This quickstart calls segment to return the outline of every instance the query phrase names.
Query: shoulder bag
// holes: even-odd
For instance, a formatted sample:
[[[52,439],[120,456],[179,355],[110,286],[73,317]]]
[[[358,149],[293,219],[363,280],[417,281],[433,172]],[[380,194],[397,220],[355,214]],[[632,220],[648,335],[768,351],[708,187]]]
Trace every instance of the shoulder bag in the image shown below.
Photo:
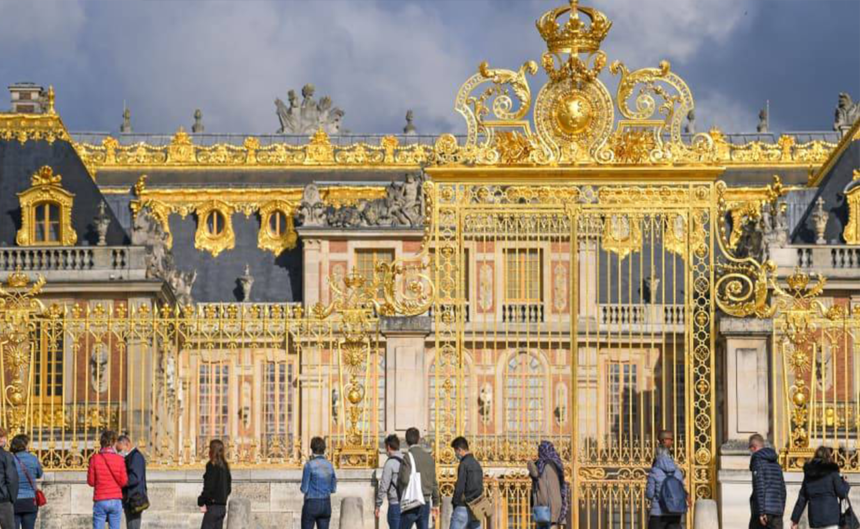
[[[552,516],[550,506],[540,505],[537,504],[537,490],[539,479],[537,479],[533,479],[532,504],[532,512],[533,520],[538,527],[549,526],[552,522]]]
[[[416,466],[412,453],[408,453],[411,469],[408,483],[400,502],[401,512],[409,511],[420,507],[424,505],[425,501],[422,489],[421,475]]]
[[[150,505],[147,496],[145,492],[136,491],[132,494],[129,494],[125,503],[129,512],[134,514],[138,514],[148,509]],[[108,462],[104,454],[100,454],[106,467],[115,483],[119,486],[119,483]]]
[[[43,492],[39,489],[37,487],[34,481],[30,475],[27,469],[25,464],[16,455],[15,457],[23,472],[29,484],[34,491],[35,495],[34,501],[37,508],[46,505],[47,501],[45,496]]]

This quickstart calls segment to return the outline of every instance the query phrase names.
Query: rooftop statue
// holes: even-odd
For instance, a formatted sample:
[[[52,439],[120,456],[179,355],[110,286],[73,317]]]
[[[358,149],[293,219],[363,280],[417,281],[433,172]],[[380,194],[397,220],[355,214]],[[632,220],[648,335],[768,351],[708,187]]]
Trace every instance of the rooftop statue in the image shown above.
[[[860,101],[854,102],[849,94],[844,92],[839,94],[838,103],[835,113],[835,118],[833,128],[834,130],[844,132],[844,130],[850,128],[860,117]]]
[[[315,87],[311,84],[307,84],[302,89],[303,101],[299,104],[297,95],[293,89],[288,92],[288,105],[276,97],[275,104],[281,126],[276,133],[285,134],[310,135],[321,129],[330,135],[339,134],[341,127],[341,122],[345,112],[333,106],[332,101],[328,96],[321,98],[318,103],[314,98]]]

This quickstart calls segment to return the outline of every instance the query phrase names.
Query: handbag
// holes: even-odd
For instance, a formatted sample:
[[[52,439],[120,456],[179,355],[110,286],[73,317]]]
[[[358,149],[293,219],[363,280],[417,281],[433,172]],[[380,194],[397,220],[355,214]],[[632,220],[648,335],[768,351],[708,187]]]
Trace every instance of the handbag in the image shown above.
[[[416,466],[413,455],[409,453],[410,466],[411,470],[407,487],[403,494],[400,504],[401,508],[401,512],[409,511],[424,505],[425,501],[422,489],[421,479],[421,475]]]
[[[839,529],[860,529],[860,523],[854,513],[849,498],[841,499],[840,506],[840,512]]]
[[[135,514],[139,514],[150,507],[147,495],[138,491],[134,494],[129,496],[125,503],[130,511]],[[119,486],[119,481],[114,474],[107,461],[104,455],[100,453],[107,469],[115,483]]]
[[[472,515],[473,518],[481,522],[488,518],[491,518],[493,513],[493,504],[490,498],[486,495],[482,493],[479,497],[471,501],[467,501],[467,506]]]
[[[532,510],[533,519],[536,524],[540,526],[543,525],[550,525],[552,522],[551,515],[551,511],[549,506],[545,506],[535,505]]]
[[[36,507],[41,507],[47,504],[46,498],[43,492],[37,488],[35,483],[28,471],[26,467],[16,454],[15,457],[23,472],[28,482],[31,487],[35,492],[35,496],[34,501]]]

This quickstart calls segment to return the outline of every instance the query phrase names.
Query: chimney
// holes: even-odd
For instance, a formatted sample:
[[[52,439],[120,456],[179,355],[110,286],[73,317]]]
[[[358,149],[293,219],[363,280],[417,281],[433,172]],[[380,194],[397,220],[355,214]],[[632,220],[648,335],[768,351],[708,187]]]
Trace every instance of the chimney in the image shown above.
[[[8,87],[11,97],[11,113],[37,114],[42,114],[46,112],[47,108],[47,93],[43,87],[30,82],[22,82],[11,85]]]

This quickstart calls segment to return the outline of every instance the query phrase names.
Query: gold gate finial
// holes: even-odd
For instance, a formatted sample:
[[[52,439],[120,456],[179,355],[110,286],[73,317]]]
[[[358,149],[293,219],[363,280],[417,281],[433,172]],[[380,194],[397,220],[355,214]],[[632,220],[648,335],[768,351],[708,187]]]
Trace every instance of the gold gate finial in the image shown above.
[[[556,8],[543,14],[537,22],[537,28],[542,37],[547,43],[549,52],[556,54],[566,53],[570,54],[589,53],[598,51],[612,24],[605,14],[594,8],[579,6],[578,0],[570,0],[569,5]],[[568,12],[570,17],[562,27],[558,20]],[[590,24],[586,24],[578,14],[583,13],[590,20]]]

